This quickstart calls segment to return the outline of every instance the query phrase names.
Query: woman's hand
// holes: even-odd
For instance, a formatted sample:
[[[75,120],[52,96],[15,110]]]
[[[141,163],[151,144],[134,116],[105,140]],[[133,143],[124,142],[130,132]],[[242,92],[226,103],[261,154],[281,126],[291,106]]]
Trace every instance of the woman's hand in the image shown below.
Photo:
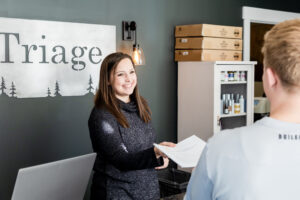
[[[167,168],[169,163],[169,159],[167,157],[163,157],[164,164],[162,166],[156,167],[154,168],[158,170],[162,169]]]
[[[161,156],[165,158],[167,158],[167,156],[158,149],[155,147],[154,146],[154,151],[157,158]],[[171,142],[161,142],[159,145],[171,147],[175,147],[177,145]]]

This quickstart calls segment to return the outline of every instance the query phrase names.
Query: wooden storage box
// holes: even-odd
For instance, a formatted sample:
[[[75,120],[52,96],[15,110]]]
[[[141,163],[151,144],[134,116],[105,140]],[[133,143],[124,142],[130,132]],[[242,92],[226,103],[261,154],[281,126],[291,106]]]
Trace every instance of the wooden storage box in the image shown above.
[[[201,36],[216,37],[229,38],[233,38],[242,39],[242,27],[228,26],[215,25],[207,24],[197,24],[193,25],[186,25],[176,26],[175,31],[175,37],[179,37],[196,36]]]
[[[233,50],[242,50],[242,40],[240,39],[228,39],[222,38],[202,37],[186,37],[184,38],[176,38],[175,49],[214,49]]]
[[[221,50],[220,50],[176,50],[175,53],[175,61],[241,61],[242,59],[242,51]]]

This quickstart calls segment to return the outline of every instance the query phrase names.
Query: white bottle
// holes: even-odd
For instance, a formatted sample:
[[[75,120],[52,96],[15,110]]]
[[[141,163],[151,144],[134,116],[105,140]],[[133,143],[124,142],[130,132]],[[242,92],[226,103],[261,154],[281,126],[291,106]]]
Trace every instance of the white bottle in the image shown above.
[[[230,94],[227,94],[226,103],[227,101],[227,108],[228,112],[225,114],[231,114],[233,108],[230,102]]]
[[[223,94],[221,99],[221,103],[220,112],[222,114],[224,114],[226,99],[226,98],[225,94]]]
[[[229,80],[229,73],[227,72],[225,72],[225,75],[224,82],[228,82]]]
[[[221,82],[225,82],[225,71],[221,71],[221,75],[220,73],[221,78]]]
[[[234,73],[234,81],[239,81],[239,73],[240,72],[236,71]]]
[[[229,114],[234,114],[234,106],[235,102],[234,98],[234,94],[232,94],[234,93],[230,94],[230,99],[232,107],[231,113]]]
[[[241,76],[241,81],[246,81],[246,75],[245,71],[242,71]]]
[[[245,104],[244,100],[243,95],[241,95],[239,100],[240,104],[240,111],[241,113],[245,113]]]

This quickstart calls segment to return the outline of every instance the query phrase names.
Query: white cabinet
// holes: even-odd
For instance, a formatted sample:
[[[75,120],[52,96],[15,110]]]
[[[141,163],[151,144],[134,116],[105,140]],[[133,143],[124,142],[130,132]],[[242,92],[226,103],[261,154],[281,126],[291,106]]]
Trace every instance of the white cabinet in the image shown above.
[[[194,134],[205,140],[209,139],[213,134],[217,134],[220,130],[238,127],[253,124],[253,118],[254,84],[254,67],[257,62],[241,61],[218,61],[214,62],[178,62],[178,142]],[[236,112],[231,112],[227,110],[224,115],[222,99],[225,93],[225,98],[234,96],[236,104]],[[230,75],[229,81],[224,77],[229,74],[235,74],[233,81]],[[233,101],[230,104],[228,99],[225,103],[225,108],[229,108]],[[243,108],[244,105],[244,112],[242,111],[238,112],[238,108]],[[238,99],[243,103],[238,106]],[[240,100],[241,95],[243,95],[243,100]]]

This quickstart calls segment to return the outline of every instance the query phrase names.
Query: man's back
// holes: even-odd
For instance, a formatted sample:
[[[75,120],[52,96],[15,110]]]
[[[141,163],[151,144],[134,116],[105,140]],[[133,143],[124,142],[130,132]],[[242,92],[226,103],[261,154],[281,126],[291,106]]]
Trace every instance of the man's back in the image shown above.
[[[217,136],[209,140],[205,154],[201,159],[205,159],[201,167],[199,164],[192,176],[187,194],[187,199],[207,199],[230,200],[239,199],[263,200],[270,199],[274,200],[291,199],[300,199],[300,195],[298,192],[300,177],[300,124],[289,123],[269,118],[265,118],[252,125],[252,126],[223,131]],[[199,168],[202,168],[199,174]],[[205,167],[205,173],[202,171]]]
[[[227,199],[236,200],[246,199],[257,200],[264,200],[268,199],[277,200],[287,199],[292,200],[300,200],[300,194],[298,191],[300,179],[300,117],[299,119],[300,108],[300,19],[294,19],[285,21],[275,25],[265,34],[262,51],[264,58],[263,64],[264,70],[262,78],[264,91],[270,103],[270,118],[265,118],[251,126],[222,132],[219,137],[214,137],[208,144],[206,150],[202,154],[196,169],[194,171],[187,190],[187,199],[198,199],[203,200],[214,199],[223,200]]]

